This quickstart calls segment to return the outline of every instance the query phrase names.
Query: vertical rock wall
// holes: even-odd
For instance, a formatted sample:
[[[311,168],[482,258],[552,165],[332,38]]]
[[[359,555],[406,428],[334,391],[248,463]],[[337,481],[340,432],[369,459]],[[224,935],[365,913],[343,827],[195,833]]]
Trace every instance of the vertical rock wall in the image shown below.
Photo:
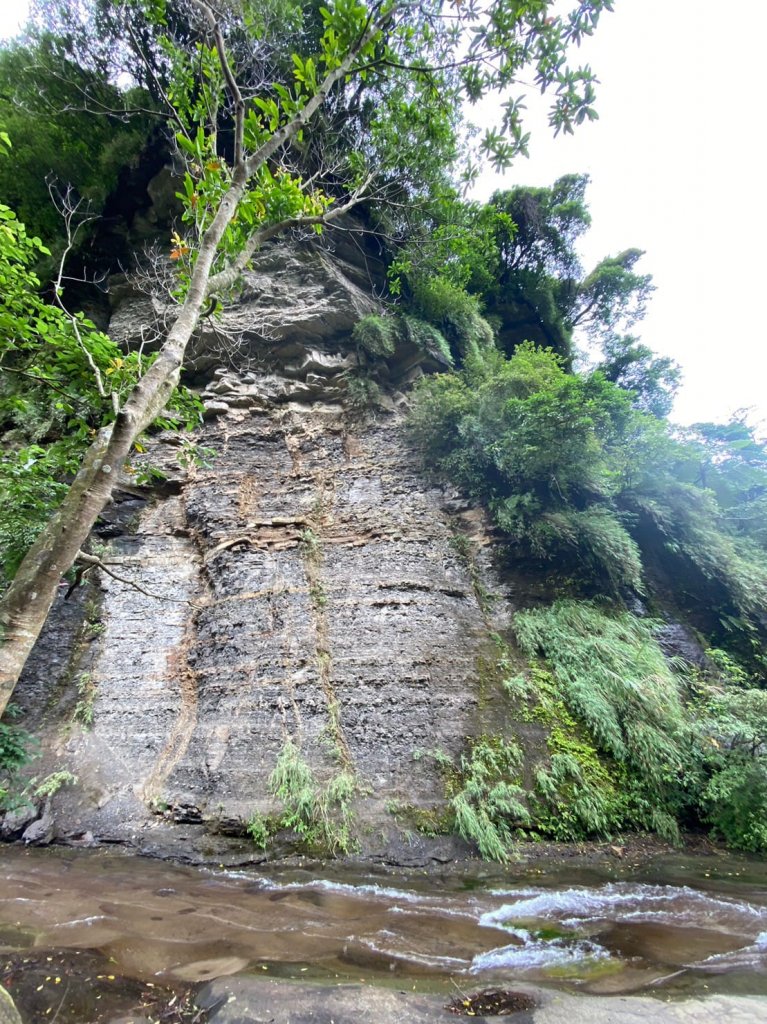
[[[118,574],[136,580],[141,591],[101,574],[96,622],[62,635],[61,623],[74,613],[62,602],[36,652],[19,693],[29,718],[42,732],[48,762],[75,772],[80,780],[57,795],[59,835],[82,834],[195,856],[221,853],[221,833],[240,833],[254,814],[268,816],[276,810],[269,779],[287,743],[299,750],[321,788],[343,772],[356,780],[354,839],[363,854],[397,858],[411,837],[394,807],[432,808],[445,802],[445,781],[429,750],[458,758],[466,742],[502,714],[487,683],[496,649],[490,633],[507,625],[508,600],[498,601],[493,622],[477,587],[509,597],[489,567],[488,540],[480,517],[449,505],[443,492],[429,484],[406,443],[396,396],[364,421],[351,421],[339,400],[354,349],[343,341],[360,312],[356,285],[350,283],[344,334],[338,299],[333,322],[314,346],[277,339],[292,355],[243,372],[218,371],[206,394],[209,418],[197,442],[204,464],[178,470],[178,436],[161,437],[148,456],[176,482],[175,493],[156,498],[130,517],[104,554]],[[62,664],[62,646],[70,652],[57,674],[62,698],[56,710],[41,715],[40,691],[52,651]],[[469,559],[454,540],[455,532],[471,532]],[[88,702],[93,715],[74,714],[78,695]]]

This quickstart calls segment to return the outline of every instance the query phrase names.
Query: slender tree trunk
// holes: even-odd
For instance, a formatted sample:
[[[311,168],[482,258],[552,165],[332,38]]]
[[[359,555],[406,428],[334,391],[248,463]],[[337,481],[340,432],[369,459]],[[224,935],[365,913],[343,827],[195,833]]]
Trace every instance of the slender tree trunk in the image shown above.
[[[196,326],[207,294],[209,278],[220,240],[236,209],[245,187],[245,176],[243,172],[235,179],[203,239],[186,298],[156,361],[139,381],[112,425],[101,430],[88,450],[75,480],[61,505],[25,556],[10,587],[0,602],[0,628],[3,642],[0,648],[0,715],[4,711],[21,672],[43,626],[56,595],[62,575],[69,569],[89,534],[98,516],[110,499],[117,479],[134,442],[164,408],[177,384],[187,345]]]

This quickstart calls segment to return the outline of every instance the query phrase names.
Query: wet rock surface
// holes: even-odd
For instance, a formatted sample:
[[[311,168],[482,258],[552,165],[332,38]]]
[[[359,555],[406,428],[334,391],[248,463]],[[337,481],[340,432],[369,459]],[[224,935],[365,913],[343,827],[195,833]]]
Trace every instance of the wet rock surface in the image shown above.
[[[421,1024],[454,1022],[463,1019],[451,1011],[445,997],[357,985],[334,987],[289,984],[249,978],[217,979],[198,994],[198,1003],[209,1011],[211,1024],[327,1024],[358,1024],[361,1019],[379,1024]],[[671,1003],[647,997],[581,997],[535,989],[530,986],[515,986],[514,991],[528,996],[538,1004],[533,1010],[524,1009],[501,1016],[488,1016],[484,1019],[513,1021],[522,1024],[637,1024],[651,1020],[659,1024],[718,1024],[725,1020],[739,1024],[761,1024],[767,1012],[767,1000],[760,997],[736,997],[722,996]]]
[[[358,985],[347,985],[334,987],[279,983],[260,979],[235,978],[217,980],[204,988],[198,996],[198,1003],[209,1011],[211,1024],[288,1024],[314,1024],[331,1021],[335,1024],[359,1024],[360,1020],[375,1021],[379,1024],[425,1024],[429,1022],[455,1022],[458,1018],[448,1010],[444,997]],[[528,1011],[513,1015],[518,1024],[531,1024],[534,1019]]]
[[[22,835],[22,840],[28,845],[35,845],[42,846],[50,844],[53,840],[54,836],[54,818],[51,806],[50,797],[45,803],[41,816],[26,827]]]
[[[38,818],[39,808],[34,804],[30,802],[6,812],[0,824],[0,836],[5,840],[19,838],[30,825]]]

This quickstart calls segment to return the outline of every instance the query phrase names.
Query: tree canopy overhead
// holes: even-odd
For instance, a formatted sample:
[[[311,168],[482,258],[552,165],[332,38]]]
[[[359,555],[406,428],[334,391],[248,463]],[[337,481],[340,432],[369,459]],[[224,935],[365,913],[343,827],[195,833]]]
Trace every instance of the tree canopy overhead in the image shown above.
[[[601,342],[619,330],[629,328],[644,315],[646,303],[653,288],[650,275],[638,273],[635,268],[643,253],[634,247],[603,259],[589,272],[584,272],[576,246],[591,221],[585,199],[589,176],[572,174],[561,177],[550,187],[519,187],[492,195],[491,204],[504,218],[498,218],[495,233],[498,252],[498,270],[490,287],[483,290],[488,310],[500,317],[500,342],[509,353],[519,341],[533,340],[569,356],[574,331]]]

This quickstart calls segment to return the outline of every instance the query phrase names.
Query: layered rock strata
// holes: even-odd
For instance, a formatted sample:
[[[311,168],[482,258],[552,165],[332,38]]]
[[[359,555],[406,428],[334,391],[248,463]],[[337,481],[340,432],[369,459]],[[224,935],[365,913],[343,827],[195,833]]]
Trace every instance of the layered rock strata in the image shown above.
[[[490,537],[481,516],[428,481],[404,437],[401,410],[406,398],[395,386],[420,371],[414,352],[397,352],[384,369],[392,387],[365,416],[350,417],[343,400],[349,376],[361,360],[350,337],[356,319],[374,306],[354,281],[320,254],[309,289],[313,296],[301,317],[297,261],[269,265],[281,278],[280,302],[290,325],[277,338],[243,334],[238,351],[251,353],[243,369],[223,364],[207,373],[205,426],[190,441],[173,433],[158,437],[145,459],[166,477],[159,493],[142,503],[129,481],[101,527],[103,559],[140,590],[103,573],[68,603],[61,598],[17,693],[27,724],[41,732],[47,766],[78,776],[54,797],[57,835],[136,843],[143,848],[193,857],[219,856],[253,819],[268,821],[280,812],[272,774],[286,748],[295,750],[314,775],[318,793],[327,792],[340,775],[353,781],[353,849],[386,859],[452,854],[451,842],[417,837],[407,815],[445,806],[445,759],[457,763],[469,737],[497,729],[504,713],[497,691],[495,632],[508,626],[509,593],[491,571]],[[332,278],[333,314],[315,316],[317,294]],[[117,328],[130,321],[118,311]]]

